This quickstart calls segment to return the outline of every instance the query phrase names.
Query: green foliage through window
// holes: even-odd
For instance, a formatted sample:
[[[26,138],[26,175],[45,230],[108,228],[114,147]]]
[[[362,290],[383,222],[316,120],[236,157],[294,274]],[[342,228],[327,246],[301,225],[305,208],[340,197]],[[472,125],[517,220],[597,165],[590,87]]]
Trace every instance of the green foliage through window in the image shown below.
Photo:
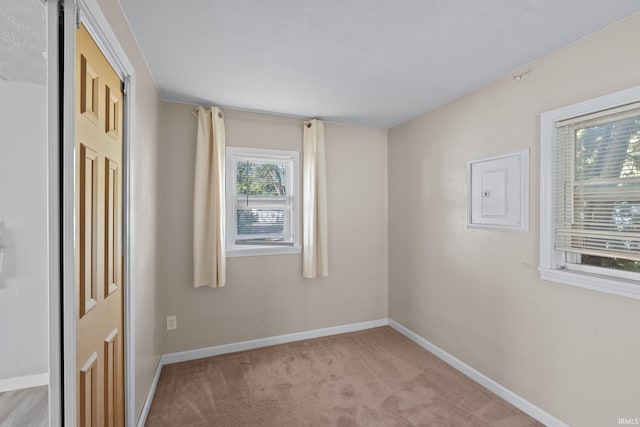
[[[236,190],[238,195],[257,196],[286,196],[286,163],[279,163],[275,162],[271,163],[256,162],[252,162],[247,159],[237,163],[236,180]]]

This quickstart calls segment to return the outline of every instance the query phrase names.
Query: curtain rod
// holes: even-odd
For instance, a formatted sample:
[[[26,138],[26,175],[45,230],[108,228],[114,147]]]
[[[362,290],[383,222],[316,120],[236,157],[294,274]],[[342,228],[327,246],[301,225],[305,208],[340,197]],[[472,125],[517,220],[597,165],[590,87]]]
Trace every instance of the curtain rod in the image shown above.
[[[291,117],[281,116],[274,116],[263,113],[255,112],[257,113],[248,112],[237,110],[225,110],[225,115],[233,117],[234,116],[242,118],[261,120],[265,121],[280,122],[285,122],[301,124],[306,125],[307,128],[311,127],[310,119],[300,119]],[[197,118],[198,116],[196,111],[200,108],[212,108],[199,106],[192,110],[192,114]],[[218,117],[222,118],[222,114],[220,112]]]
[[[198,117],[197,112],[199,108],[212,108],[214,107],[210,107],[198,106],[192,110],[192,115],[197,118]],[[218,116],[219,118],[223,118],[223,116],[222,112],[218,112]]]
[[[273,115],[268,113],[237,110],[226,110],[226,114],[231,117],[245,118],[265,121],[280,122],[284,122],[300,124],[304,124],[310,127],[310,119],[283,116]]]
[[[315,120],[316,118],[307,119],[283,116],[279,116],[267,113],[237,110],[224,110],[224,115],[233,117],[233,116],[250,119],[261,120],[268,122],[295,123],[303,125],[309,128],[311,127],[311,120]],[[210,108],[212,107],[198,106],[191,111],[194,117],[198,118],[198,108]],[[322,120],[325,124],[344,125],[345,123],[331,121],[329,120]],[[222,115],[218,117],[222,118]]]
[[[226,116],[233,116],[250,119],[279,122],[288,122],[292,123],[303,124],[310,128],[311,125],[311,121],[315,119],[322,121],[324,124],[343,125],[349,126],[349,124],[347,123],[336,121],[321,119],[315,117],[306,119],[293,117],[275,115],[267,112],[257,112],[229,109],[224,110]],[[377,129],[376,127],[371,129]]]

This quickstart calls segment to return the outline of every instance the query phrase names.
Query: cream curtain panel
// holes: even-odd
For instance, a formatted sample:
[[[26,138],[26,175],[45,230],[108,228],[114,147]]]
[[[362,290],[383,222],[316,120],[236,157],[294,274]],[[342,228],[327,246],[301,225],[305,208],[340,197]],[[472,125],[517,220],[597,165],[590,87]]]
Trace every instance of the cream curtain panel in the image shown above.
[[[194,260],[194,287],[208,286],[213,287],[223,287],[226,282],[225,225],[225,131],[223,114],[218,107],[198,107],[194,112],[198,119],[194,188],[193,238]]]
[[[324,130],[324,123],[315,119],[304,123],[303,146],[303,277],[309,278],[324,277],[328,276],[328,237],[327,214],[327,187]]]

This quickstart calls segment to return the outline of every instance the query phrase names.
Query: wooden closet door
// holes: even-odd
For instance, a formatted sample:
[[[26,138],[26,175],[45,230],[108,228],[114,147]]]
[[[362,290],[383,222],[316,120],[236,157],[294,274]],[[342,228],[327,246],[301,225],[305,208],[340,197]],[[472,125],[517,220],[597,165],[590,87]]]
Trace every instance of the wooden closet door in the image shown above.
[[[75,221],[77,320],[77,414],[79,426],[124,426],[123,311],[122,239],[122,134],[123,102],[122,82],[83,25],[76,32],[75,173]]]

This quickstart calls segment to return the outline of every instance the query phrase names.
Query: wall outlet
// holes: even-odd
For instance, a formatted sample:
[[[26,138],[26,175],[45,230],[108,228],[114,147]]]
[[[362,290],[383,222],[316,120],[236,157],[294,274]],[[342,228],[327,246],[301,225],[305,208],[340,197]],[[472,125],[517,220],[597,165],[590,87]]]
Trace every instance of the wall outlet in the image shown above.
[[[167,316],[166,320],[167,326],[167,330],[173,330],[177,329],[177,319],[175,315],[171,316]]]

